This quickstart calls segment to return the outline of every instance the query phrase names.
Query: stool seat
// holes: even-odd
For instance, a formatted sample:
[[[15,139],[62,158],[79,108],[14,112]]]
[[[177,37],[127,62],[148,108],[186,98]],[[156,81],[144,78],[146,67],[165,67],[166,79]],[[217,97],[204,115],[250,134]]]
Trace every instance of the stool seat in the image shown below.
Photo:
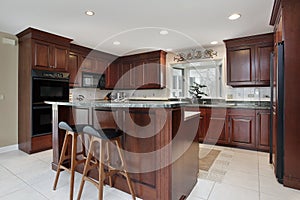
[[[70,125],[63,121],[59,123],[59,128],[67,131],[76,132],[78,133],[83,132],[83,128],[89,124],[82,124]]]
[[[86,126],[83,128],[83,132],[91,135],[102,139],[105,140],[109,140],[114,139],[123,135],[123,132],[117,129],[108,128],[100,129],[94,129],[94,128],[90,126]]]

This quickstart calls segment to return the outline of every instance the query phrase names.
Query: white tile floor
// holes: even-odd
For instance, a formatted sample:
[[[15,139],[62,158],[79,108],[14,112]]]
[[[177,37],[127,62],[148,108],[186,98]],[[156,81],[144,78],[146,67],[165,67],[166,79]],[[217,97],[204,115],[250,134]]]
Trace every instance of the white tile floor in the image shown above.
[[[199,178],[197,184],[188,198],[188,200],[270,200],[300,200],[300,191],[287,188],[276,182],[273,172],[272,166],[268,164],[268,154],[259,152],[208,145],[201,145],[201,147],[218,149],[222,150],[215,163],[215,167],[222,166],[224,173],[215,180],[208,176],[203,178]],[[52,158],[52,150],[43,152],[30,155],[24,153],[20,151],[13,151],[0,154],[0,200],[28,199],[33,200],[44,200],[48,199],[53,200],[58,199],[60,200],[69,199],[69,174],[62,171],[56,192],[52,188],[55,172],[51,170],[50,165]],[[130,200],[131,196],[128,194],[110,187],[106,186],[104,192],[104,199],[113,200]],[[82,197],[83,200],[92,199],[96,199],[97,193],[97,189],[92,185],[87,182]],[[81,176],[80,174],[76,174],[75,189],[75,197],[77,194]],[[213,165],[211,173],[216,173]]]

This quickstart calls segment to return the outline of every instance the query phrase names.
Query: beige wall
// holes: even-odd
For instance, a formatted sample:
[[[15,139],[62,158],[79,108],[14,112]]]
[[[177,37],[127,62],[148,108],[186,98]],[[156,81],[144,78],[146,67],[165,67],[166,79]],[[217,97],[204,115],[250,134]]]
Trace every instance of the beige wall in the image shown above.
[[[18,44],[16,36],[0,32],[0,144],[0,148],[6,146],[17,144],[17,131],[18,123],[17,119],[18,105],[17,101],[18,95]],[[15,45],[11,44],[6,44],[6,42],[15,42]],[[1,97],[3,94],[3,100]]]

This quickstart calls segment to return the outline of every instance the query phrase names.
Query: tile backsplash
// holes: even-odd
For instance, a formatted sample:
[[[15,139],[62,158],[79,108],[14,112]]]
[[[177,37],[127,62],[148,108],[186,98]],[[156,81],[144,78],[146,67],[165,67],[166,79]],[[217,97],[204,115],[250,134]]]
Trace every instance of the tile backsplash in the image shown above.
[[[87,101],[97,99],[103,99],[110,91],[114,96],[114,93],[120,92],[124,92],[125,97],[144,97],[142,98],[149,97],[169,97],[170,91],[169,93],[169,89],[166,88],[162,89],[158,89],[138,90],[102,90],[91,88],[73,88],[75,89],[70,89],[70,101]]]
[[[229,87],[231,86],[226,86],[225,91],[225,98],[228,100],[233,100],[252,101],[270,101],[270,96],[271,92],[270,87],[253,87],[237,88]]]

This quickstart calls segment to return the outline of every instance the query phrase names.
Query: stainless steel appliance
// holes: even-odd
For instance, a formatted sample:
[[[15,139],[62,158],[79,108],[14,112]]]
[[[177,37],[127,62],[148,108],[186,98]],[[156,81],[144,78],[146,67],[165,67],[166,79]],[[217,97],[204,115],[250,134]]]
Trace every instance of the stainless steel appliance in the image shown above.
[[[272,124],[271,135],[272,141],[270,144],[270,152],[272,156],[270,160],[273,164],[275,169],[275,174],[278,182],[283,183],[284,167],[284,42],[277,43],[277,57],[276,66],[271,66],[273,70],[275,70],[277,76],[273,78],[273,74],[271,71],[271,95],[272,103],[271,116]]]
[[[82,87],[91,88],[96,88],[105,89],[105,74],[101,74],[85,72],[82,72]]]
[[[52,109],[51,105],[45,104],[44,101],[68,101],[69,97],[69,73],[55,72],[44,71],[36,70],[32,70],[32,136],[36,136],[41,135],[48,134],[52,132]]]

